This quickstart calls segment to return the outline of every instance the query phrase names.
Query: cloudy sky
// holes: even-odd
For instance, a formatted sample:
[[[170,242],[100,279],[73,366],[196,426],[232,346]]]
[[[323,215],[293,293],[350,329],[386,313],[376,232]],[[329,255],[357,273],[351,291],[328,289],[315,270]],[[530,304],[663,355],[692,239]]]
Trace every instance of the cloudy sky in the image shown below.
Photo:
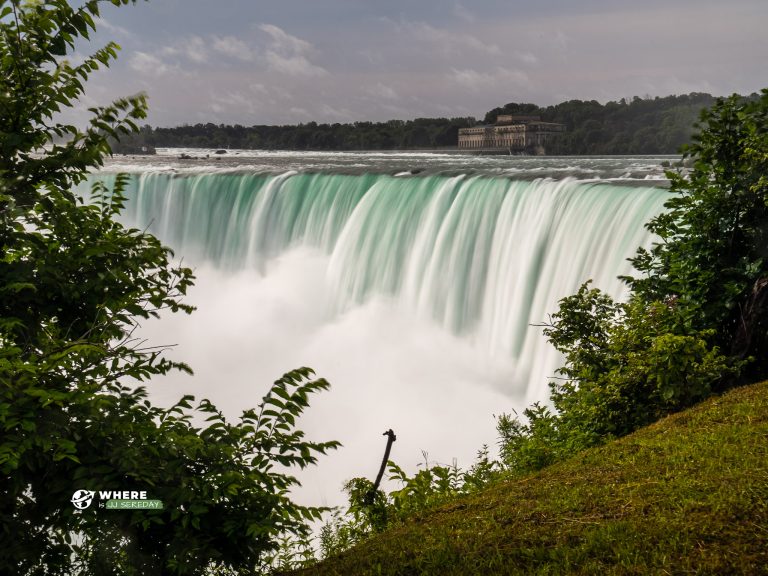
[[[445,116],[483,116],[489,109],[511,101],[550,104],[573,98],[604,101],[630,97],[702,91],[719,95],[754,92],[768,85],[768,2],[764,0],[542,0],[534,2],[510,0],[153,0],[122,8],[104,7],[97,45],[114,38],[123,48],[119,59],[109,70],[95,75],[83,104],[105,103],[118,96],[144,91],[150,96],[150,123],[159,127],[201,122],[252,124],[291,124],[308,121],[339,122]]]

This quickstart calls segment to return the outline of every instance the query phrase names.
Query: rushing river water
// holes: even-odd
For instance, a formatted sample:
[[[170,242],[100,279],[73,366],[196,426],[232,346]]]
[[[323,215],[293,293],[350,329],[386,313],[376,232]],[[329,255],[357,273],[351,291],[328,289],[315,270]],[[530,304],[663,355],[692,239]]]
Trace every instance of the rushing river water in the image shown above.
[[[118,170],[131,173],[125,222],[154,232],[196,271],[197,285],[187,300],[200,308],[191,316],[168,316],[143,328],[153,344],[176,343],[171,356],[191,363],[196,376],[173,375],[151,383],[150,393],[158,402],[169,403],[185,392],[208,397],[233,416],[258,403],[271,381],[289,369],[306,364],[333,384],[330,391],[314,398],[299,426],[315,439],[340,439],[345,447],[303,475],[302,501],[312,504],[342,504],[341,483],[352,476],[375,476],[384,442],[381,432],[393,427],[398,437],[391,457],[412,472],[426,450],[430,461],[469,465],[482,444],[496,445],[494,414],[519,410],[548,396],[548,380],[561,360],[536,327],[556,309],[558,299],[574,292],[587,278],[619,299],[625,288],[615,277],[632,272],[626,259],[653,240],[642,225],[662,210],[667,196],[662,163],[672,158],[546,158],[394,153],[316,153],[191,150],[161,150],[157,157],[118,157],[92,178],[111,180]]]

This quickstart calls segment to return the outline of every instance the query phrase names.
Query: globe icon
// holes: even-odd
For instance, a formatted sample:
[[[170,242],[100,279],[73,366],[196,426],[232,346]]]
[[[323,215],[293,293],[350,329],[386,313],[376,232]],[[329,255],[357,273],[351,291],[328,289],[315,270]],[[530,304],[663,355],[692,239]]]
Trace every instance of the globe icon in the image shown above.
[[[89,507],[94,497],[95,492],[86,490],[77,490],[73,495],[71,499],[72,504],[78,509],[83,510]]]

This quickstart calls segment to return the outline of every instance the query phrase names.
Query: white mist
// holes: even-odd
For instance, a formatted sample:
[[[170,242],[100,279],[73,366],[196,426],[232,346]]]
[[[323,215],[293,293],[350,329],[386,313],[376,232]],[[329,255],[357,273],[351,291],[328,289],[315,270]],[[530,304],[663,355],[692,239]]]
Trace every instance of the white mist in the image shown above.
[[[661,210],[667,195],[664,189],[578,181],[571,178],[523,180],[473,175],[394,177],[378,174],[351,174],[204,170],[183,175],[151,168],[132,179],[126,218],[156,234],[196,269],[198,280],[187,301],[200,307],[192,316],[170,315],[145,325],[143,335],[153,344],[176,344],[171,357],[190,363],[196,376],[176,374],[151,382],[151,397],[168,405],[186,393],[209,398],[231,418],[258,404],[273,380],[295,367],[309,366],[332,384],[331,391],[316,396],[298,425],[313,440],[340,440],[345,446],[300,475],[304,485],[298,494],[304,504],[343,505],[342,482],[356,476],[375,477],[385,443],[382,433],[392,427],[398,436],[391,457],[412,474],[427,452],[430,461],[469,467],[483,444],[496,448],[495,414],[517,410],[548,397],[547,383],[561,360],[536,326],[557,308],[557,302],[589,278],[614,297],[621,297],[625,287],[615,277],[632,271],[625,259],[652,239],[642,225]]]

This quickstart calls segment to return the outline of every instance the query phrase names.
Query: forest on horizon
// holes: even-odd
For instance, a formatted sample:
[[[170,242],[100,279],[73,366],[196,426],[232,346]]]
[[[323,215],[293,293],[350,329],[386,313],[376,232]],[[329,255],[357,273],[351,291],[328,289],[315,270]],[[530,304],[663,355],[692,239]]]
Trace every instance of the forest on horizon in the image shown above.
[[[166,128],[144,125],[139,133],[130,135],[113,144],[113,152],[123,154],[135,154],[161,147],[319,151],[449,149],[457,146],[459,128],[494,123],[498,114],[526,114],[539,115],[543,121],[566,124],[566,133],[552,140],[545,152],[554,155],[674,154],[690,139],[701,110],[710,107],[718,98],[706,93],[691,94],[649,98],[634,97],[602,104],[594,100],[572,100],[544,107],[529,103],[509,103],[489,111],[481,121],[471,117],[445,118],[419,118],[412,120],[392,120],[384,122],[320,123],[312,122],[281,126],[259,125],[250,126],[203,123]],[[754,99],[757,93],[745,98]]]

